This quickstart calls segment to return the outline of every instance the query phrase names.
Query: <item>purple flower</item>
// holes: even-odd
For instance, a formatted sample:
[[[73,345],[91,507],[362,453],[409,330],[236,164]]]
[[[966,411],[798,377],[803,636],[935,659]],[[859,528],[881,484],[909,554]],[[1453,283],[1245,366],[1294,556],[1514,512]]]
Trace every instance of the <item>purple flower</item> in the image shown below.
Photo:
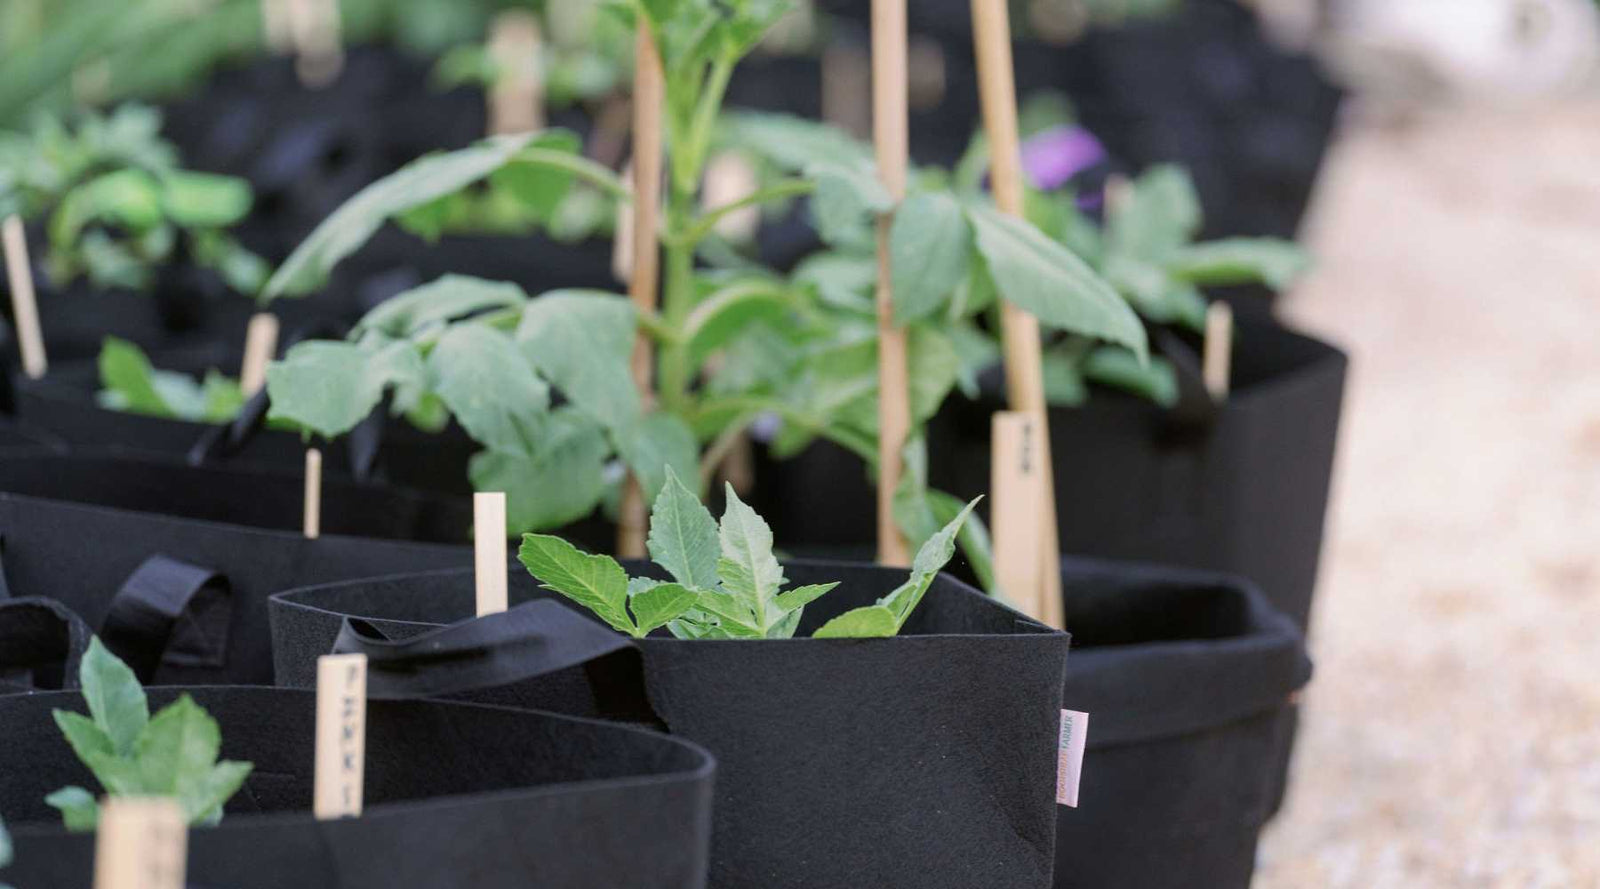
[[[1105,150],[1093,135],[1081,127],[1064,125],[1046,130],[1024,141],[1020,148],[1022,166],[1033,186],[1045,192],[1064,186],[1075,176],[1105,160]]]

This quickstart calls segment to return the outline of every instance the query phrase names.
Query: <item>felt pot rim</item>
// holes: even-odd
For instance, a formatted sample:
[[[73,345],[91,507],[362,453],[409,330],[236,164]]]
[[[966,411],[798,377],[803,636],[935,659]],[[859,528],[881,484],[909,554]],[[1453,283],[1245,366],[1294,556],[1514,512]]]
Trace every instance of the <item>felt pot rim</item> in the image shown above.
[[[982,593],[950,574],[943,572],[935,576],[935,583],[943,581],[962,595],[975,596],[1012,615],[1014,631],[1006,633],[924,633],[876,638],[816,638],[808,636],[783,639],[678,639],[657,630],[655,634],[634,641],[643,646],[676,644],[707,645],[747,645],[802,644],[843,646],[876,643],[908,644],[913,640],[980,639],[988,640],[1015,639],[1030,642],[1054,636],[1070,638],[1070,634],[1044,624],[1013,609],[1005,603]],[[431,628],[450,625],[431,621],[422,621],[365,614],[353,615],[316,604],[317,597],[374,583],[392,583],[433,579],[459,580],[460,592],[469,602],[473,593],[474,568],[470,566],[409,572],[309,585],[273,593],[269,598],[269,607],[293,609],[334,618],[353,617],[394,626]],[[855,570],[868,569],[897,572],[901,569],[835,560],[798,558],[779,560],[784,567],[816,567],[846,564]],[[514,570],[523,568],[513,556],[507,563]],[[469,609],[462,617],[462,621],[474,619]],[[464,553],[463,560],[470,560],[470,553]]]
[[[1214,638],[1192,637],[1100,645],[1074,645],[1069,657],[1063,704],[1076,709],[1075,700],[1102,707],[1105,716],[1094,723],[1088,743],[1092,749],[1155,741],[1217,728],[1285,706],[1288,696],[1308,684],[1313,672],[1303,638],[1291,619],[1273,607],[1254,584],[1237,576],[1199,570],[1070,557],[1062,559],[1064,589],[1091,589],[1106,602],[1120,596],[1137,596],[1157,588],[1178,589],[1190,588],[1208,592],[1212,611],[1238,611],[1242,627]],[[1068,627],[1074,626],[1069,610]]]
[[[472,806],[487,801],[556,797],[570,793],[619,788],[645,788],[678,783],[692,783],[714,778],[717,764],[713,753],[694,741],[625,723],[531,709],[451,700],[427,699],[395,703],[456,711],[492,711],[528,715],[571,724],[592,726],[622,735],[646,738],[663,748],[676,747],[695,759],[693,768],[620,777],[564,781],[369,805],[358,818],[341,820],[371,823]],[[300,697],[308,707],[315,707],[315,690],[253,685],[196,685],[192,686],[159,686],[148,691],[157,697],[215,693],[264,697]],[[311,817],[311,810],[231,814],[220,824],[209,827],[190,827],[191,831],[222,832],[250,830],[302,822]],[[82,704],[82,694],[77,691],[48,691],[0,699],[0,708],[23,701],[35,701],[41,708],[53,703]],[[12,822],[7,825],[14,839],[53,837],[68,833],[64,827],[37,822]],[[341,819],[326,823],[337,825]]]

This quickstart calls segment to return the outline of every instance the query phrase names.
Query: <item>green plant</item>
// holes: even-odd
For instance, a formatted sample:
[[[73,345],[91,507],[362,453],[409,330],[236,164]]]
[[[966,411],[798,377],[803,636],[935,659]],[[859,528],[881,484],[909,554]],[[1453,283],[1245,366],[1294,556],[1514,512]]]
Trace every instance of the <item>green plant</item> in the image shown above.
[[[179,169],[175,148],[160,138],[160,113],[144,106],[125,105],[106,115],[82,111],[71,126],[57,117],[41,116],[29,133],[0,133],[0,215],[20,214],[25,219],[43,219],[48,237],[47,267],[54,282],[63,285],[82,274],[98,287],[149,288],[157,269],[175,254],[181,237],[195,263],[216,270],[234,290],[254,294],[265,278],[266,264],[225,233],[249,212],[253,196],[244,180]]]
[[[837,583],[814,584],[783,591],[787,579],[773,552],[773,534],[763,519],[739,499],[730,484],[726,489],[727,507],[719,526],[702,503],[670,470],[653,507],[648,547],[653,560],[675,580],[668,583],[645,577],[628,578],[623,568],[610,556],[586,554],[557,536],[525,534],[518,557],[529,572],[547,588],[583,605],[618,631],[640,638],[663,626],[681,639],[786,639],[794,636],[806,606],[837,587]],[[976,501],[921,545],[908,581],[873,605],[857,608],[831,619],[813,634],[819,638],[896,636],[954,550],[956,536]]]
[[[145,692],[131,669],[94,638],[80,663],[79,682],[90,715],[55,709],[52,716],[73,750],[109,795],[154,795],[175,797],[191,825],[213,825],[221,821],[224,803],[236,793],[252,769],[251,763],[218,760],[221,737],[217,722],[186,693],[151,716]],[[83,787],[67,786],[47,796],[46,803],[61,811],[66,828],[75,831],[93,830],[99,817],[95,796]]]
[[[154,369],[143,351],[133,343],[113,337],[106,337],[98,361],[101,389],[98,400],[101,406],[113,410],[206,423],[223,423],[232,420],[244,404],[245,399],[238,381],[210,368],[199,383],[186,374]]]
[[[8,867],[13,859],[13,850],[10,836],[5,826],[3,819],[0,819],[0,868]],[[8,884],[0,882],[0,889],[15,889]]]

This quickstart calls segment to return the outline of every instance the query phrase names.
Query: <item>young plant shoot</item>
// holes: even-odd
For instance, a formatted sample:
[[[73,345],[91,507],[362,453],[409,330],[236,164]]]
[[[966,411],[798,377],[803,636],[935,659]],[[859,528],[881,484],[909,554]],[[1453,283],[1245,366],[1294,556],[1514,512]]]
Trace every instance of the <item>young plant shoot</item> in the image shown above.
[[[652,558],[674,581],[629,576],[610,556],[586,554],[557,536],[524,534],[518,558],[543,587],[581,604],[618,631],[640,639],[663,626],[679,639],[785,639],[794,637],[806,606],[834,589],[838,583],[815,584],[784,590],[787,580],[773,550],[773,535],[768,525],[727,486],[727,506],[720,524],[670,469],[653,506],[648,548]],[[845,612],[816,629],[816,638],[879,637],[896,636],[941,569],[953,555],[957,533],[975,506],[975,500],[920,547],[908,581],[874,604]]]
[[[184,373],[155,369],[143,351],[136,344],[114,337],[106,337],[98,361],[100,382],[99,403],[107,409],[205,423],[227,423],[235,417],[246,401],[239,382],[215,369],[208,369],[200,382]]]
[[[217,722],[186,693],[152,716],[149,712],[146,694],[131,669],[94,638],[80,664],[79,681],[89,715],[54,709],[53,718],[77,756],[94,775],[106,793],[113,795],[156,795],[176,798],[190,824],[210,826],[221,822],[224,804],[237,792],[252,769],[250,762],[218,761],[221,739]],[[99,817],[96,796],[84,787],[67,786],[49,795],[44,802],[61,811],[66,828],[73,831],[94,830]]]

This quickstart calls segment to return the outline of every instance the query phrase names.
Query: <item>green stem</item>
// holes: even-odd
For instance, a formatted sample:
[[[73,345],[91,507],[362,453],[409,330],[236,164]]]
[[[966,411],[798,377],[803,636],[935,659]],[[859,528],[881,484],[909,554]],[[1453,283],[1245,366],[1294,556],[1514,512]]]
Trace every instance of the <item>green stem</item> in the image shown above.
[[[691,373],[688,349],[683,334],[687,319],[694,306],[693,247],[668,236],[665,251],[665,276],[662,301],[662,320],[674,338],[669,342],[664,342],[659,352],[658,379],[661,401],[668,410],[681,413],[687,406]],[[694,197],[693,190],[683,191],[675,179],[669,193],[666,213],[669,233],[679,231],[692,208]]]
[[[531,148],[521,151],[517,156],[519,161],[553,167],[564,170],[595,185],[621,200],[631,200],[631,194],[614,172],[608,168],[584,157],[547,149]]]
[[[801,179],[785,179],[773,183],[739,199],[707,211],[685,231],[671,233],[670,240],[686,242],[691,249],[697,248],[701,241],[713,231],[717,223],[728,214],[749,206],[763,204],[772,200],[809,194],[815,189],[813,181]]]

